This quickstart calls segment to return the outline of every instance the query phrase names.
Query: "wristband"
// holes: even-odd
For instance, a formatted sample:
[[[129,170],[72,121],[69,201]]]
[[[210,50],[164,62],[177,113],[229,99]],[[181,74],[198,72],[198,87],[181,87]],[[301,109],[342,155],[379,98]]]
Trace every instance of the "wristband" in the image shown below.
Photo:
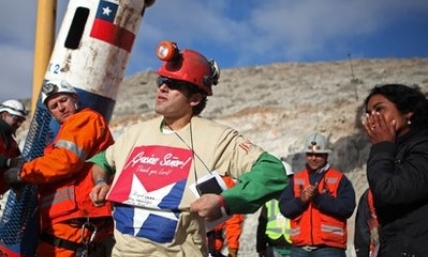
[[[222,213],[228,215],[229,215],[229,210],[226,202],[223,196],[224,195],[218,195],[220,196],[219,201]]]
[[[103,178],[100,178],[96,180],[94,184],[97,185],[103,184],[107,185],[107,181]]]
[[[225,207],[226,204],[223,196],[221,195],[219,195],[220,199],[219,197],[219,202],[221,207]]]

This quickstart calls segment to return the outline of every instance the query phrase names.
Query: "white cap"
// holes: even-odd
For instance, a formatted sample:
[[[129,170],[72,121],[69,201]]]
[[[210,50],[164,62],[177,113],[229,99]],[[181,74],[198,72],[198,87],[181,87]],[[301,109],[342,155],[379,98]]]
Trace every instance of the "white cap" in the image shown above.
[[[42,88],[42,103],[46,105],[46,100],[51,96],[56,95],[54,94],[65,93],[75,94],[77,93],[73,86],[71,84],[64,80],[49,80],[44,83],[44,84]]]
[[[314,153],[327,154],[331,153],[331,150],[327,148],[327,141],[325,137],[319,133],[311,133],[307,138],[305,142],[305,147],[304,151],[307,153]]]
[[[0,104],[0,113],[3,112],[7,112],[10,114],[18,116],[25,119],[28,114],[28,111],[24,105],[24,104],[19,101],[15,100],[7,100]]]

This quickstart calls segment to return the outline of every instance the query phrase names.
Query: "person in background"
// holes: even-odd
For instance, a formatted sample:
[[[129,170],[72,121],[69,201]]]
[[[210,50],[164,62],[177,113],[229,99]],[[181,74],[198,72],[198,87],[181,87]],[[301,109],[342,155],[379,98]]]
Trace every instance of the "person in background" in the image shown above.
[[[279,203],[277,199],[273,199],[264,204],[259,215],[256,239],[256,247],[259,257],[290,257],[291,250],[290,227],[290,220],[284,217],[279,210]],[[291,165],[284,160],[281,159],[288,178],[291,179],[294,174]]]
[[[364,102],[366,113],[363,123],[365,132],[371,144],[367,165],[367,177],[370,190],[373,195],[374,204],[380,227],[380,244],[379,257],[410,256],[416,257],[421,256],[427,256],[428,249],[428,102],[426,96],[416,87],[412,87],[401,84],[384,84],[373,87]]]
[[[14,137],[17,130],[22,124],[26,119],[28,115],[28,111],[23,103],[17,100],[11,99],[12,100],[7,100],[0,104],[0,170],[2,173],[11,167],[18,165],[20,158],[21,152],[17,143]],[[0,195],[2,195],[10,188],[1,178],[0,183]]]
[[[108,256],[101,241],[111,239],[113,226],[110,203],[100,207],[96,207],[89,198],[89,193],[94,185],[90,170],[92,165],[84,161],[113,143],[113,138],[105,120],[100,114],[88,108],[78,109],[78,96],[72,85],[66,81],[50,81],[45,82],[42,88],[42,102],[53,117],[61,125],[54,141],[45,148],[44,155],[7,170],[3,175],[6,182],[13,185],[24,184],[38,185],[39,201],[39,208],[41,219],[41,231],[40,240],[37,250],[37,256],[50,257],[69,257],[80,256],[81,252],[89,248],[89,256]],[[89,240],[93,236],[93,241]]]
[[[240,214],[233,214],[231,218],[222,223],[218,225],[212,230],[207,233],[207,241],[209,253],[209,256],[216,257],[224,257],[222,250],[224,246],[224,242],[225,240],[228,250],[228,257],[237,257],[238,252],[239,248],[239,241],[242,231],[242,224],[244,220],[244,215]],[[227,187],[230,188],[236,184],[233,178],[232,178],[227,174],[222,177]]]
[[[95,185],[91,193],[91,197],[95,204],[102,205],[106,199],[114,203],[115,236],[116,242],[113,251],[113,256],[194,257],[208,256],[205,225],[232,214],[256,212],[266,201],[279,195],[288,184],[281,161],[239,134],[236,130],[199,116],[207,105],[207,97],[213,94],[212,87],[217,84],[220,73],[216,62],[191,49],[178,50],[176,43],[162,42],[158,48],[158,57],[164,61],[158,71],[155,111],[160,116],[132,126],[120,136],[114,144],[90,160],[95,163],[93,170],[93,180],[98,181],[114,179],[109,187],[108,183]],[[213,193],[203,193],[219,187],[220,176],[227,173],[239,181],[234,187]],[[200,178],[208,178],[201,184]],[[195,193],[194,188],[198,189],[200,193]]]
[[[347,221],[351,216],[356,206],[355,193],[354,189],[351,183],[343,173],[331,167],[328,161],[328,156],[331,151],[327,146],[327,141],[325,137],[319,133],[312,133],[307,138],[305,142],[306,164],[306,169],[295,174],[289,185],[282,194],[280,198],[280,210],[283,215],[291,220],[291,239],[292,243],[291,256],[296,257],[321,257],[325,256],[334,257],[345,257],[347,245]]]
[[[354,243],[355,252],[357,257],[376,257],[378,253],[379,249],[379,226],[373,200],[373,196],[369,189],[366,189],[364,193],[361,196],[357,208],[356,216],[355,220]]]

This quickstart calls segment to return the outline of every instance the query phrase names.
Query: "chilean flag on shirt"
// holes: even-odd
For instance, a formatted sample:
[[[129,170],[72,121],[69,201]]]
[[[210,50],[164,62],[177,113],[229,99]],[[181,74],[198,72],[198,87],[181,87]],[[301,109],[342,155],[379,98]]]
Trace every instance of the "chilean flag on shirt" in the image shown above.
[[[135,37],[134,33],[114,23],[118,9],[118,3],[101,0],[99,3],[93,25],[90,33],[90,37],[98,39],[113,45],[129,52],[131,51]]]
[[[116,228],[122,233],[134,236],[147,238],[155,242],[164,243],[170,242],[173,240],[180,212],[178,208],[181,202],[193,160],[193,156],[190,149],[154,145],[152,146],[145,146],[135,147],[126,162],[116,182],[112,187],[107,197],[108,200],[115,202],[115,209],[113,215],[116,222]]]

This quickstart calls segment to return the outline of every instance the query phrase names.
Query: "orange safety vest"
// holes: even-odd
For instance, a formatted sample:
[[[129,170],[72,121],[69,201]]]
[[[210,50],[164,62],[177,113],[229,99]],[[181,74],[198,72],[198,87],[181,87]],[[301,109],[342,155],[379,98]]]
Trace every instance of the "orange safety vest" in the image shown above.
[[[9,138],[10,142],[9,148],[4,140],[5,139],[0,139],[0,155],[4,156],[5,157],[14,159],[20,156],[20,150],[18,145],[12,135],[11,134]],[[9,185],[6,184],[3,179],[0,179],[0,194],[4,194],[9,188]],[[7,169],[3,169],[0,171],[2,175],[6,170]]]
[[[367,200],[370,213],[370,218],[368,222],[370,231],[370,257],[376,257],[378,253],[380,247],[379,236],[379,224],[375,210],[373,195],[371,191],[369,189],[367,196]]]
[[[20,174],[23,181],[27,183],[39,185],[39,193],[41,224],[42,230],[47,227],[59,222],[76,218],[98,217],[111,216],[111,205],[108,203],[101,207],[95,207],[89,198],[89,194],[94,185],[91,172],[92,164],[84,161],[97,153],[105,149],[114,142],[114,140],[103,117],[98,113],[89,109],[84,109],[70,117],[61,125],[56,138],[53,143],[45,148],[44,155],[29,162],[24,164]]]
[[[322,213],[314,204],[310,203],[309,204],[308,208],[299,216],[291,220],[291,239],[294,245],[298,246],[313,245],[323,245],[345,249],[347,244],[347,229],[346,220],[343,220],[335,218],[330,215]],[[318,185],[318,190],[320,194],[327,190],[333,197],[337,197],[337,190],[343,174],[335,169],[330,168],[325,173]],[[305,170],[301,172],[294,174],[294,194],[296,198],[299,198],[301,194],[301,190],[310,186],[309,181],[309,171]]]
[[[210,232],[214,234],[214,239],[211,243],[214,251],[218,252],[222,250],[223,246],[223,229],[225,233],[226,243],[228,248],[239,249],[239,239],[242,232],[242,228],[241,225],[244,220],[244,215],[240,214],[234,214],[231,218],[224,222],[218,225]],[[232,178],[223,175],[223,180],[228,188],[234,187],[235,183]],[[211,241],[207,239],[208,243]]]

